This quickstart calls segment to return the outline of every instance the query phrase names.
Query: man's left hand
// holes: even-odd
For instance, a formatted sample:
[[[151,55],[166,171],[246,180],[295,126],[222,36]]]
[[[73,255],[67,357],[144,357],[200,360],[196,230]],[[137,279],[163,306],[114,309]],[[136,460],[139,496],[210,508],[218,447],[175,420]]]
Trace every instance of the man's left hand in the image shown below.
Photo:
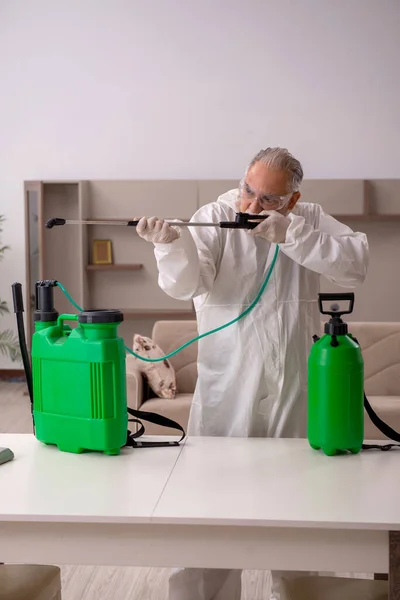
[[[262,220],[256,228],[247,231],[251,235],[261,237],[274,244],[284,243],[286,238],[286,233],[291,221],[289,218],[276,211],[262,211],[259,215],[268,215],[268,218]]]

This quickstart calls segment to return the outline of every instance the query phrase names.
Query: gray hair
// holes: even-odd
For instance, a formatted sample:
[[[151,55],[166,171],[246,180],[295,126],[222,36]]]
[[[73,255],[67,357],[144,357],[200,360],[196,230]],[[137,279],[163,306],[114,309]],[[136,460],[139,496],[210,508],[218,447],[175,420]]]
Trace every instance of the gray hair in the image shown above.
[[[289,192],[294,192],[298,191],[303,179],[303,171],[301,163],[285,148],[274,147],[261,150],[256,154],[247,167],[246,174],[251,167],[257,162],[261,162],[274,169],[278,170],[282,170],[286,172],[288,176],[288,180],[290,188]]]

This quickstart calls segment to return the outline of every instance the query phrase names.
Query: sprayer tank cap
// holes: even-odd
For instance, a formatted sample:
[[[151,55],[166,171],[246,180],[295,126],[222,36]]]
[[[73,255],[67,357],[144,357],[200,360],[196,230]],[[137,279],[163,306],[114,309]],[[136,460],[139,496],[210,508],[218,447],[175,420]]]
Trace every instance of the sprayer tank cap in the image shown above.
[[[78,320],[80,324],[102,324],[121,323],[124,319],[123,314],[120,310],[108,309],[102,310],[86,310],[80,313]]]

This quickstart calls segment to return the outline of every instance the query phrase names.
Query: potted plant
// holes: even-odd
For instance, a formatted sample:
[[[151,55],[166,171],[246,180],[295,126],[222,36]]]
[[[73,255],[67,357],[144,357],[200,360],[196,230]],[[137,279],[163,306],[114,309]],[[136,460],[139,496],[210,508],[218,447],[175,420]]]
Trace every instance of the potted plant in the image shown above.
[[[18,339],[12,330],[8,329],[2,330],[0,327],[0,354],[11,359],[12,362],[20,361],[21,357]],[[7,302],[0,298],[0,317],[5,314],[10,312],[8,306]],[[0,246],[0,262],[4,257],[5,252],[10,249],[9,246]],[[0,215],[0,235],[2,231],[1,225],[5,220],[4,215]]]

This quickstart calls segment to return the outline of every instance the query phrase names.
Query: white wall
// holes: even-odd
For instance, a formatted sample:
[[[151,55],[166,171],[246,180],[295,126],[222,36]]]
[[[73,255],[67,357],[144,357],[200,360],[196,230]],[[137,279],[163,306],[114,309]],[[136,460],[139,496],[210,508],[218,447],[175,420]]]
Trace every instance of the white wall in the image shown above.
[[[24,282],[23,180],[47,178],[238,178],[251,155],[265,145],[285,145],[302,160],[307,178],[357,178],[400,177],[399,113],[400,83],[398,78],[400,7],[398,0],[256,0],[70,0],[0,1],[0,211],[8,217],[3,241],[13,247],[0,268],[0,295],[10,299],[9,285],[16,279]],[[1,328],[14,325],[13,315],[1,321]],[[0,357],[0,367],[13,366]]]

